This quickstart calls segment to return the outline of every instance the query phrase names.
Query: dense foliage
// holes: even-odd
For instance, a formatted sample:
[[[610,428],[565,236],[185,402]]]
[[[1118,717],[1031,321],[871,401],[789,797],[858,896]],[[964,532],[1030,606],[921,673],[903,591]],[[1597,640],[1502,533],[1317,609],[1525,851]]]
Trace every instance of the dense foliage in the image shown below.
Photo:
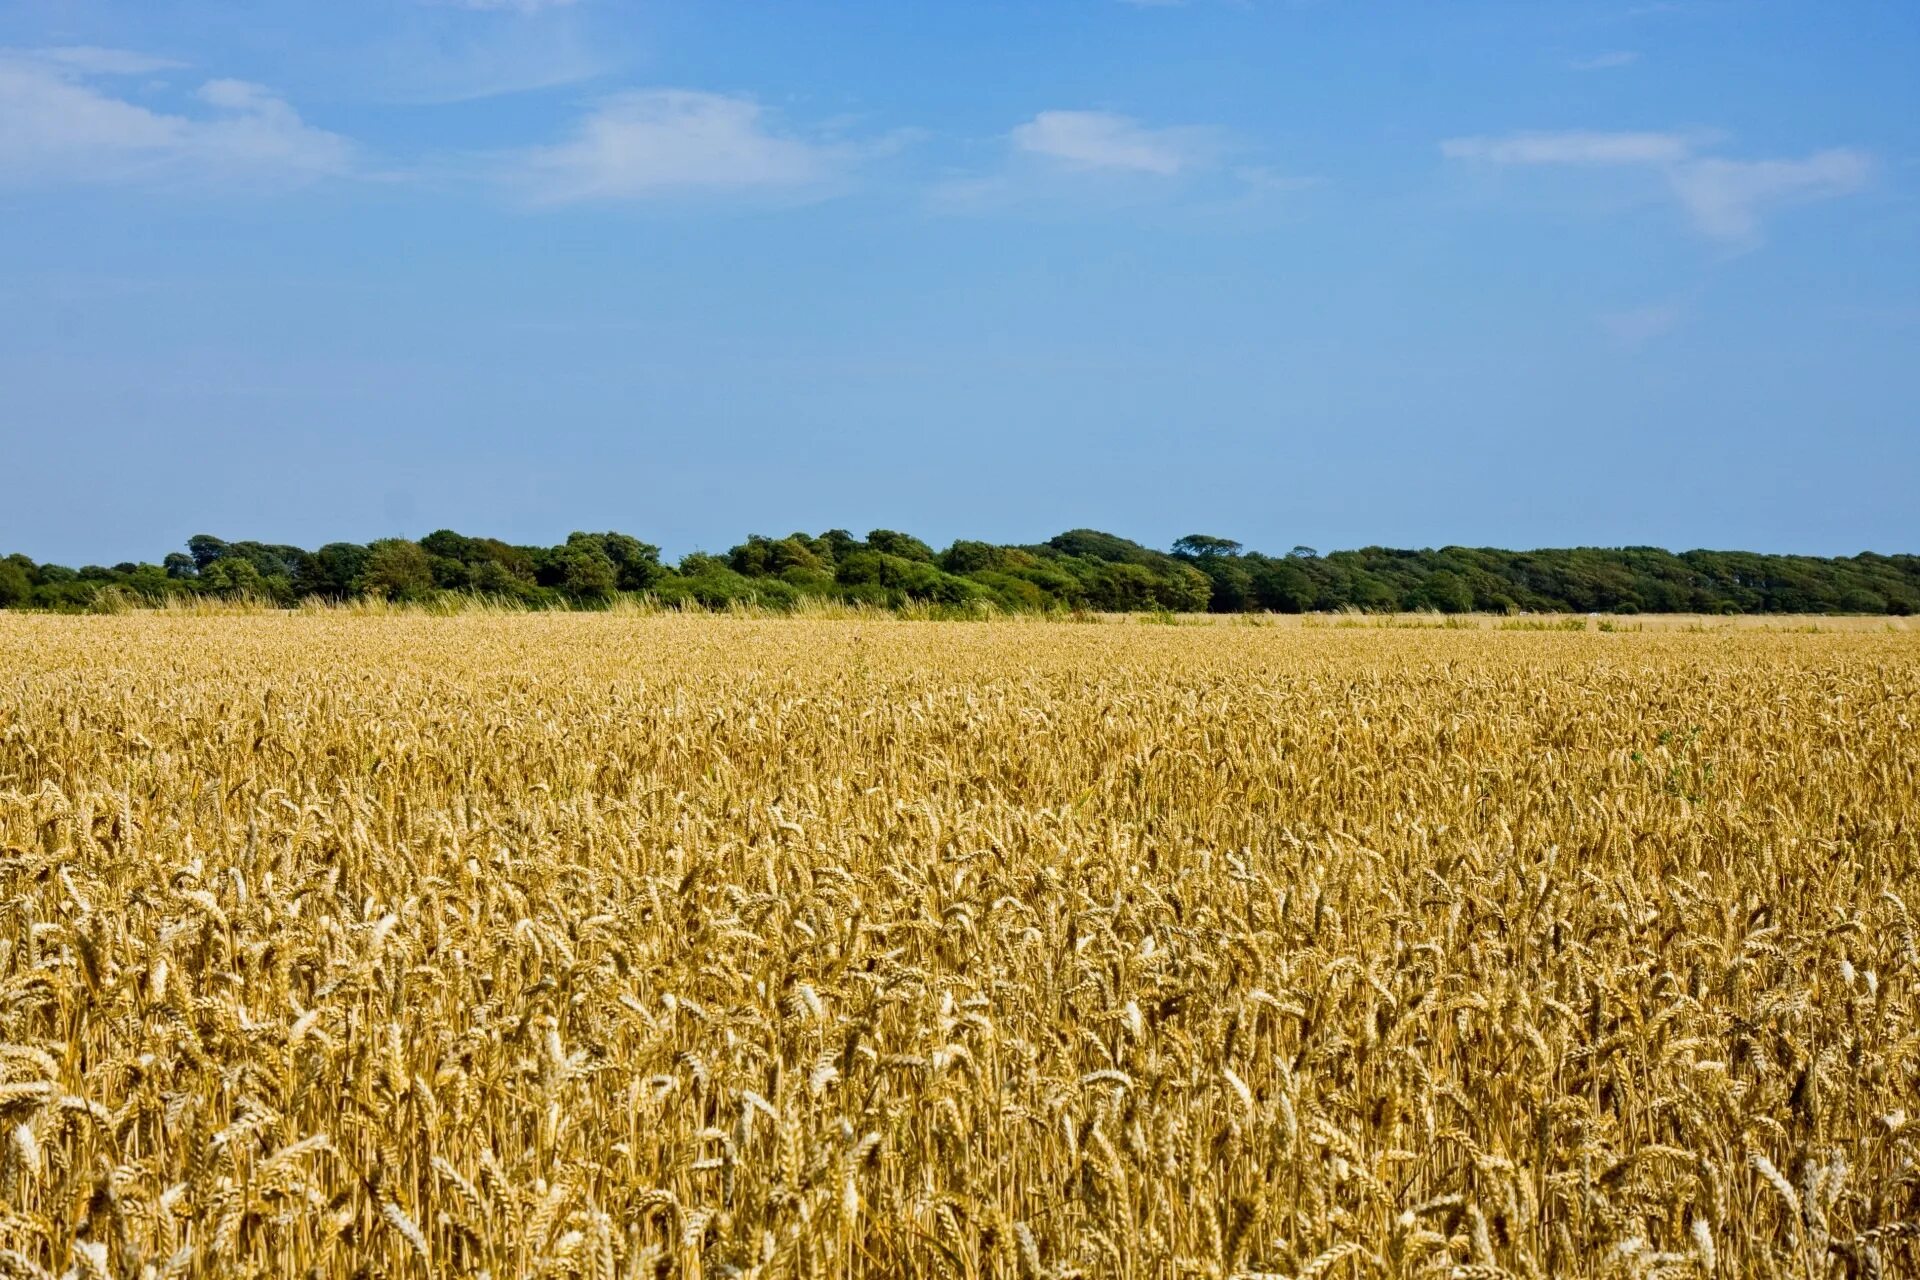
[[[1367,610],[1910,614],[1920,608],[1920,556],[1871,554],[1831,558],[1633,547],[1513,551],[1457,547],[1408,551],[1376,547],[1321,555],[1305,546],[1277,556],[1245,551],[1234,541],[1195,533],[1164,553],[1098,530],[1072,530],[1039,545],[1015,546],[960,540],[941,552],[905,533],[874,529],[862,540],[843,530],[774,538],[755,534],[723,556],[694,552],[670,567],[655,546],[621,533],[575,533],[556,547],[522,546],[440,530],[417,541],[395,538],[303,548],[196,535],[160,563],[70,568],[15,555],[0,561],[0,606],[72,611],[196,595],[251,597],[289,605],[307,598],[420,600],[446,593],[475,593],[532,607],[601,605],[624,595],[716,607],[739,601],[782,610],[810,598],[892,607],[915,603],[946,610],[1219,612]]]

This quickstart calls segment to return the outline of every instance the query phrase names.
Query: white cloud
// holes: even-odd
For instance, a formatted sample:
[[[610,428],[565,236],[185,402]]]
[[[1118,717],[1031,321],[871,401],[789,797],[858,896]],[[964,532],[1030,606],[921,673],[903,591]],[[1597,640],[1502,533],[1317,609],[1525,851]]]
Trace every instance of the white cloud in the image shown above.
[[[1801,160],[1740,161],[1706,157],[1675,167],[1668,176],[1675,192],[1698,227],[1709,235],[1732,240],[1752,240],[1759,234],[1759,213],[1766,204],[1842,196],[1863,189],[1872,174],[1872,160],[1867,154],[1853,148],[1823,150]]]
[[[263,87],[236,80],[208,80],[195,96],[209,110],[193,114],[163,112],[100,90],[68,64],[51,63],[35,56],[0,56],[0,184],[22,185],[133,181],[218,182],[242,180],[300,181],[348,172],[353,150],[347,139],[306,124],[288,104]]]
[[[631,200],[691,193],[778,191],[820,187],[844,170],[853,158],[854,148],[781,134],[770,129],[761,106],[749,99],[699,91],[661,89],[627,92],[606,99],[579,124],[571,140],[523,154],[516,175],[539,201],[557,203],[602,199]]]
[[[370,54],[374,96],[388,101],[408,103],[451,103],[557,87],[597,78],[617,69],[623,58],[623,36],[585,28],[572,11],[559,11],[539,22],[471,20],[463,13],[438,12],[381,41]]]
[[[995,169],[955,173],[928,189],[930,207],[943,213],[982,214],[1020,209],[1080,213],[1093,209],[1167,207],[1172,204],[1223,213],[1320,185],[1321,179],[1289,174],[1246,157],[1240,143],[1222,129],[1205,126],[1150,127],[1127,115],[1092,110],[1047,110],[1018,125],[1006,135],[1007,159]]]
[[[1562,132],[1448,139],[1440,147],[1448,158],[1504,165],[1568,165],[1642,167],[1660,172],[1673,196],[1701,233],[1724,241],[1753,244],[1760,238],[1762,212],[1772,205],[1842,196],[1862,189],[1871,177],[1874,162],[1869,154],[1853,148],[1828,149],[1801,159],[1738,160],[1699,153],[1712,139],[1710,135],[1648,132]]]
[[[1205,164],[1214,150],[1208,130],[1190,128],[1148,129],[1127,116],[1095,111],[1052,110],[1042,112],[1013,130],[1010,137],[1017,150],[1082,170],[1105,170],[1173,176]]]
[[[574,4],[576,0],[429,0],[432,3],[478,11],[498,12],[503,11],[530,14],[546,9],[568,7]]]
[[[1640,60],[1641,55],[1638,51],[1624,50],[1616,50],[1576,59],[1569,63],[1571,69],[1581,71],[1592,71],[1618,69],[1634,64]]]
[[[37,60],[53,64],[81,74],[96,75],[145,75],[182,68],[186,64],[170,59],[131,51],[91,46],[63,46],[33,50],[29,56]]]
[[[1240,165],[1233,168],[1233,175],[1253,191],[1271,193],[1291,193],[1309,190],[1326,185],[1325,179],[1317,176],[1286,173],[1264,165]]]
[[[1520,133],[1499,137],[1464,137],[1443,141],[1442,153],[1449,158],[1519,165],[1561,164],[1584,165],[1652,164],[1676,162],[1690,155],[1693,144],[1685,134],[1650,132],[1567,132]]]
[[[1599,318],[1601,326],[1617,344],[1630,349],[1638,349],[1674,330],[1685,317],[1685,309],[1677,303],[1659,303],[1617,311],[1603,313]]]

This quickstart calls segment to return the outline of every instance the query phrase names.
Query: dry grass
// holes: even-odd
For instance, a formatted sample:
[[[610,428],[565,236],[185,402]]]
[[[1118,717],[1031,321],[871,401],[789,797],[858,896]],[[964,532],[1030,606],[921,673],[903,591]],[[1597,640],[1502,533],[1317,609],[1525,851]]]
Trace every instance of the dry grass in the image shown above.
[[[134,615],[0,622],[0,1275],[631,1276],[1795,1276],[1916,1274],[1920,958],[1908,901],[1920,887],[1920,647],[1915,634],[980,625],[588,615]]]

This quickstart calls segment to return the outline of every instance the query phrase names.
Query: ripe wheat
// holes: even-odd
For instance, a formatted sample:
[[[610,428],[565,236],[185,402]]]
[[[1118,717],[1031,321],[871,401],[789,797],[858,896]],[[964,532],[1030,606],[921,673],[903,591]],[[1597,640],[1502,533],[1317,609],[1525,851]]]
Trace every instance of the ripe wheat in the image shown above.
[[[1223,1276],[1888,1277],[1920,1270],[1920,952],[1909,904],[1920,891],[1920,635],[1089,626],[558,615],[309,615],[0,617],[0,1276]]]

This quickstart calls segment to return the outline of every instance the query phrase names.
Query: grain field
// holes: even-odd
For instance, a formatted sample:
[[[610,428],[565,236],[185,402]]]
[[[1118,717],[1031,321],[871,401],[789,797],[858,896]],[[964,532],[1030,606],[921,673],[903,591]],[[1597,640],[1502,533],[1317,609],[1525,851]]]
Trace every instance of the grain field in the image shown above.
[[[594,616],[0,617],[0,1276],[645,1277],[1828,1277],[1920,1274],[1920,950],[1920,633],[1631,632],[1138,626]]]

